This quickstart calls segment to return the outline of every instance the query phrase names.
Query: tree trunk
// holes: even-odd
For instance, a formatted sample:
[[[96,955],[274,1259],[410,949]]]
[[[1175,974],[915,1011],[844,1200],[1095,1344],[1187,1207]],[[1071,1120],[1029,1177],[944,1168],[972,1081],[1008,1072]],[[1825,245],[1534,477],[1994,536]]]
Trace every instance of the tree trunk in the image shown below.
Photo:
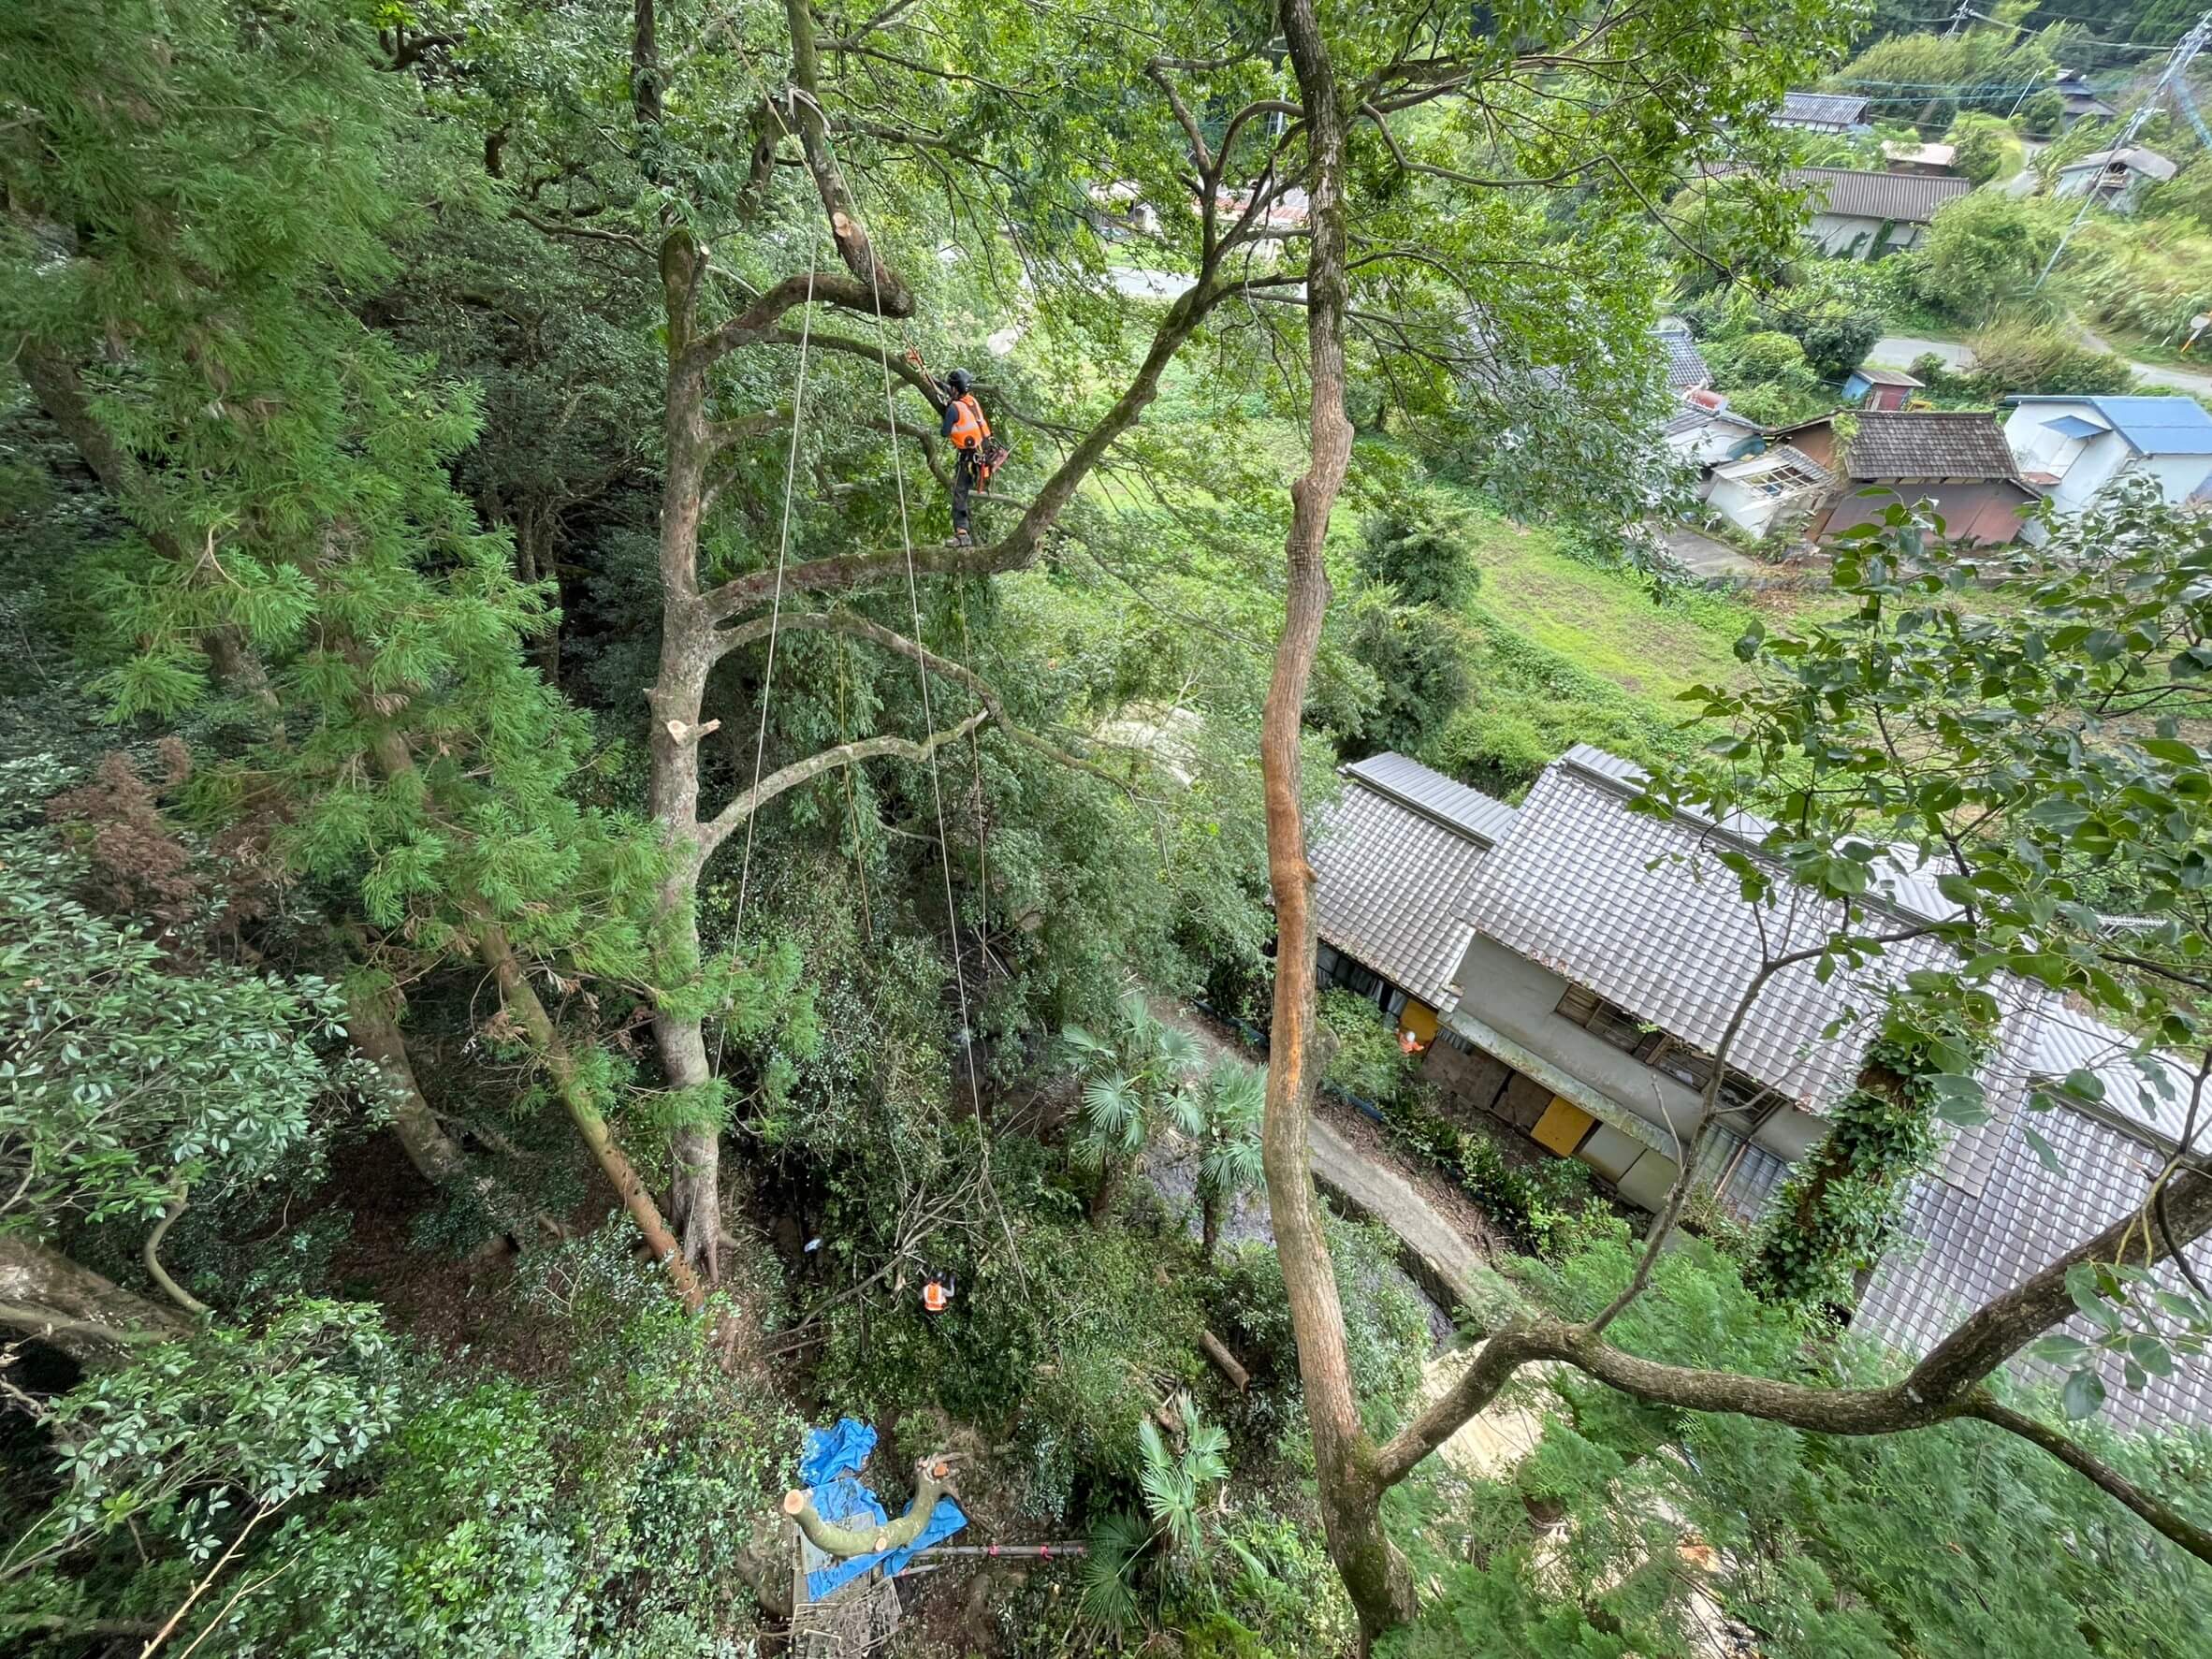
[[[442,1187],[466,1174],[466,1159],[459,1146],[445,1133],[421,1092],[411,1065],[390,998],[363,985],[349,983],[346,989],[346,1030],[356,1050],[377,1068],[386,1084],[393,1129],[410,1161],[433,1187]]]
[[[703,953],[696,919],[697,884],[704,860],[700,838],[698,725],[717,645],[698,596],[697,554],[706,473],[713,445],[705,413],[706,371],[690,349],[702,256],[687,231],[671,230],[662,246],[662,269],[669,361],[664,395],[665,467],[660,527],[659,567],[663,600],[661,655],[656,681],[648,691],[650,773],[648,808],[660,828],[670,865],[659,895],[658,914],[666,994],[658,1002],[653,1028],[667,1086],[673,1091],[705,1091],[712,1076],[694,996]],[[671,1131],[671,1211],[685,1261],[702,1269],[710,1284],[718,1277],[720,1234],[719,1127],[687,1122]]]
[[[1224,1198],[1219,1192],[1208,1191],[1201,1198],[1201,1258],[1210,1264],[1215,1260],[1217,1254],[1224,1207]]]
[[[1309,470],[1292,486],[1293,517],[1285,549],[1288,576],[1286,618],[1263,713],[1261,753],[1270,874],[1278,928],[1272,1045],[1261,1144],[1272,1214],[1315,1447],[1318,1493],[1330,1550],[1359,1615],[1363,1651],[1384,1631],[1413,1617],[1415,1603],[1409,1569],[1383,1530],[1375,1451],[1360,1423],[1338,1289],[1310,1173],[1309,1117],[1317,1083],[1315,876],[1305,851],[1301,779],[1302,712],[1331,591],[1322,553],[1330,515],[1348,466],[1352,434],[1345,408],[1346,231],[1343,198],[1345,125],[1328,49],[1309,0],[1282,0],[1281,18],[1309,126],[1311,243],[1307,277],[1311,393]]]
[[[647,1186],[615,1140],[588,1083],[529,981],[518,958],[499,924],[484,921],[474,932],[480,958],[492,974],[506,1008],[517,1020],[545,1062],[563,1105],[636,1226],[688,1307],[696,1312],[706,1302],[706,1288],[689,1264]]]
[[[1102,1163],[1098,1180],[1087,1208],[1087,1219],[1093,1227],[1104,1228],[1111,1219],[1125,1179],[1125,1169],[1118,1160],[1108,1158]]]
[[[192,1323],[175,1309],[153,1302],[21,1234],[0,1234],[0,1324],[40,1337],[86,1364],[111,1363],[130,1346],[188,1335]]]

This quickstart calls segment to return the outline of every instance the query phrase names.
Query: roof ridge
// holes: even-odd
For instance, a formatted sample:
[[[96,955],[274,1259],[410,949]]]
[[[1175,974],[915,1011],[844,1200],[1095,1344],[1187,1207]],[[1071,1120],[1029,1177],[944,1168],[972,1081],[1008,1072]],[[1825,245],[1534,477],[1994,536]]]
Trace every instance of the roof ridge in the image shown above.
[[[1375,760],[1393,759],[1416,768],[1443,784],[1472,795],[1484,804],[1510,812],[1512,808],[1413,758],[1390,749],[1346,764],[1339,769],[1365,787],[1473,844],[1487,848],[1497,846],[1499,838],[1476,828],[1380,777],[1361,770]]]

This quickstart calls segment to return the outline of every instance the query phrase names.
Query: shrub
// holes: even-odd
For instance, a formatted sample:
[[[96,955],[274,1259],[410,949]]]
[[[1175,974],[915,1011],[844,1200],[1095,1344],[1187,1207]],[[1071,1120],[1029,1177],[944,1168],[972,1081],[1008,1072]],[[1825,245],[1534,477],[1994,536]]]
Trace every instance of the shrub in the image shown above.
[[[2023,153],[2007,122],[1996,116],[1974,111],[1961,114],[1945,134],[1943,141],[1956,147],[1956,167],[1978,186],[2019,171]]]
[[[2055,89],[2045,89],[2033,94],[2020,108],[2018,118],[2021,130],[2030,138],[2047,138],[2057,133],[2064,123],[2064,100]]]
[[[1411,1059],[1403,1050],[1391,1026],[1376,1004],[1349,992],[1332,989],[1321,994],[1318,1004],[1318,1020],[1333,1044],[1323,1072],[1324,1082],[1352,1095],[1388,1106],[1411,1077]]]
[[[1469,552],[1466,513],[1430,494],[1410,498],[1363,520],[1356,564],[1367,583],[1390,587],[1401,604],[1455,609],[1479,584],[1479,572]]]
[[[1383,603],[1380,590],[1361,595],[1355,607],[1350,649],[1353,656],[1375,675],[1376,699],[1362,718],[1357,747],[1368,752],[1390,749],[1411,752],[1419,749],[1463,705],[1469,690],[1463,631],[1445,611],[1430,605],[1406,606]]]
[[[1995,397],[2014,393],[2099,395],[2128,392],[2135,387],[2134,375],[2127,362],[2114,355],[2077,343],[2056,327],[2004,323],[1983,330],[1969,341],[1976,362],[1965,379],[1966,387],[1978,395]]]
[[[2036,278],[2055,244],[2056,234],[2040,209],[1995,191],[1977,191],[1950,200],[1936,211],[1922,253],[1920,298],[1934,309],[1969,323],[1985,322],[2002,309],[2026,304]]]
[[[1519,1165],[1508,1158],[1496,1140],[1484,1131],[1461,1129],[1410,1092],[1385,1108],[1390,1128],[1403,1142],[1434,1163],[1474,1198],[1525,1252],[1547,1248],[1557,1227],[1579,1211],[1589,1191],[1588,1171],[1573,1159],[1553,1159],[1538,1165]]]
[[[1806,351],[1794,337],[1778,329],[1751,333],[1710,348],[1707,356],[1717,384],[1726,390],[1775,382],[1807,364]]]

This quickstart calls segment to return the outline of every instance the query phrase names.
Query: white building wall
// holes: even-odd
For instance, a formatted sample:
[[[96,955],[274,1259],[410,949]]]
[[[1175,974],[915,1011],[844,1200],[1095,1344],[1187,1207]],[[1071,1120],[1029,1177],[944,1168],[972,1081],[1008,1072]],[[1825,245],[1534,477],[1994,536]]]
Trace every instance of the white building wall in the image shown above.
[[[1782,507],[1792,498],[1785,495],[1773,495],[1746,487],[1741,481],[1715,476],[1707,502],[1733,524],[1754,536],[1762,535]]]
[[[1695,1091],[1557,1014],[1557,1004],[1568,987],[1568,981],[1482,937],[1473,940],[1455,981],[1463,989],[1460,1009],[1561,1069],[1640,1120],[1686,1138],[1694,1130],[1700,1104]],[[1753,1136],[1756,1143],[1788,1161],[1802,1156],[1825,1131],[1824,1121],[1793,1106],[1783,1105]]]

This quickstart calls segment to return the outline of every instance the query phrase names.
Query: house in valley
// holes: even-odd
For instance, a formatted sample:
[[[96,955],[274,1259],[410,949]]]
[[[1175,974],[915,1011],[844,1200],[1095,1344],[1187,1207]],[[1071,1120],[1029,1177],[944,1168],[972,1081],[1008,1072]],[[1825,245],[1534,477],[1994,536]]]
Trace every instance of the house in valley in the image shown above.
[[[1816,167],[1793,169],[1789,182],[1809,192],[1813,214],[1808,232],[1826,255],[1866,260],[1915,245],[1941,206],[1973,188],[1965,178],[1913,175]]]
[[[1902,409],[1915,392],[1924,389],[1924,383],[1906,371],[1862,364],[1846,377],[1842,388],[1843,400],[1863,409],[1887,411]]]
[[[2070,127],[2082,119],[2110,119],[2117,112],[2089,83],[2079,70],[2067,69],[2059,71],[2053,83],[2053,89],[2059,93],[2062,105],[2064,124]]]
[[[2092,194],[2104,205],[2123,213],[2133,211],[2145,190],[2173,178],[2178,169],[2172,160],[2144,146],[2096,152],[2061,167],[2052,187],[2055,196],[2077,196]]]
[[[2048,396],[2011,397],[2003,432],[2021,476],[2062,515],[2078,514],[2106,487],[2123,476],[2143,475],[2155,479],[2169,503],[2205,496],[2212,472],[2212,415],[2190,397]],[[2030,526],[2030,539],[2041,540],[2041,527]]]
[[[1870,100],[1866,96],[1793,91],[1784,95],[1781,107],[1771,118],[1774,125],[1826,134],[1845,134],[1864,127]]]
[[[1802,429],[1794,440],[1838,473],[1832,488],[1807,529],[1814,541],[1865,523],[1880,521],[1888,508],[1899,503],[1925,510],[1940,519],[1946,541],[1992,546],[2010,543],[2020,534],[2024,515],[2037,501],[2037,491],[2021,479],[2005,435],[1989,415],[1974,412],[1868,410],[1857,415],[1855,430],[1838,459],[1832,420],[1824,442]]]
[[[1833,475],[1823,462],[1805,449],[1766,432],[1756,451],[1713,464],[1702,493],[1707,505],[1735,527],[1754,537],[1763,537],[1815,510],[1833,483]]]
[[[1893,173],[1933,176],[1953,176],[1957,174],[1957,149],[1953,145],[1934,142],[1914,143],[1887,141],[1881,145],[1885,169]]]
[[[1550,764],[1516,808],[1397,755],[1380,755],[1344,768],[1345,794],[1321,815],[1313,845],[1322,983],[1364,995],[1396,1024],[1448,1112],[1583,1162],[1625,1202],[1650,1211],[1665,1200],[1713,1077],[1724,1030],[1766,955],[1823,938],[1835,918],[1809,902],[1756,917],[1722,855],[1758,857],[1764,822],[1656,816],[1634,809],[1642,778],[1632,764],[1585,744]],[[2013,981],[1997,987],[2004,1014],[1982,1077],[1989,1120],[1957,1133],[1909,1198],[1903,1238],[1864,1286],[1855,1328],[1918,1353],[1975,1304],[2028,1276],[2061,1248],[2139,1205],[2183,1122],[2173,1101],[2113,1085],[2095,1108],[2063,1098],[2033,1122],[2063,1164],[2054,1174],[2023,1132],[2033,1078],[2096,1065],[2126,1069],[2127,1040],[2087,1025],[2036,988]],[[1922,936],[1824,983],[1808,965],[1783,971],[1754,1004],[1718,1081],[1722,1124],[1707,1141],[1699,1173],[1720,1208],[1754,1222],[1790,1169],[1825,1133],[1826,1110],[1854,1083],[1885,987],[1914,970],[1957,971],[1949,948]],[[2120,1425],[2212,1420],[2212,1373],[2180,1370],[2137,1392],[2121,1388],[2115,1364],[2109,1412]],[[1893,851],[1877,855],[1870,908],[1898,931],[1954,914],[1929,871]],[[2190,1251],[2212,1274],[2212,1246]]]
[[[1723,461],[1736,459],[1757,451],[1766,442],[1759,423],[1728,409],[1724,394],[1700,388],[1683,395],[1679,412],[1663,426],[1660,435],[1672,456],[1685,465],[1703,470]]]

